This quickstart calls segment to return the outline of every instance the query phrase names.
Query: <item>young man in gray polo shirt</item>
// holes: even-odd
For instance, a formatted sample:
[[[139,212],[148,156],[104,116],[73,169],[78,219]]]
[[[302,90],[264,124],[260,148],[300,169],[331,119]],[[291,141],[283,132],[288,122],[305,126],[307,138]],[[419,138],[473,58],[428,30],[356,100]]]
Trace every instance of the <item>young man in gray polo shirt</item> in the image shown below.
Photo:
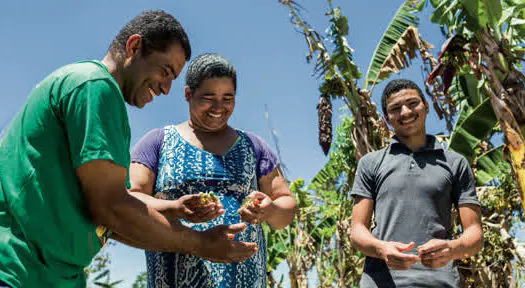
[[[390,82],[385,88],[381,99],[384,116],[388,124],[393,128],[395,135],[387,147],[367,154],[359,162],[352,191],[355,201],[352,215],[351,238],[354,247],[367,256],[360,285],[362,287],[459,287],[459,276],[453,260],[470,256],[478,252],[482,247],[483,239],[480,216],[480,208],[476,195],[474,179],[467,160],[461,155],[451,151],[444,150],[434,137],[426,134],[425,119],[429,109],[421,90],[413,81],[398,79]],[[463,232],[460,238],[451,240],[450,232],[451,209],[453,204],[458,208]],[[370,231],[371,215],[374,214],[374,228]]]

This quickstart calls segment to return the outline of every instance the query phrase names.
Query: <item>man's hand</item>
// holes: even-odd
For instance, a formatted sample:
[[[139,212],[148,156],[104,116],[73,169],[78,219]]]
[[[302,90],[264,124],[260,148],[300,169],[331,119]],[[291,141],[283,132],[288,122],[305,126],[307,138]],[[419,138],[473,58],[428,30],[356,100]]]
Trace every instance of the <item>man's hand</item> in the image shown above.
[[[431,239],[431,240],[422,245],[417,248],[418,253],[421,259],[421,263],[428,268],[439,268],[444,266],[450,261],[454,259],[451,245],[451,242],[447,240],[437,239]]]
[[[200,203],[201,197],[197,194],[193,194],[189,195],[185,195],[173,201],[173,211],[172,216],[176,218],[183,219],[190,222],[195,223],[207,222],[215,218],[224,213],[224,210],[220,202],[211,202],[207,204],[203,205]]]
[[[241,262],[246,260],[252,256],[258,249],[256,244],[251,242],[242,242],[232,241],[235,235],[243,231],[246,227],[246,225],[242,223],[227,225],[220,225],[209,229],[203,232],[205,241],[204,241],[199,249],[193,253],[194,255],[208,260],[214,262],[222,263]]]
[[[267,220],[270,214],[275,208],[275,206],[271,198],[267,195],[261,192],[257,191],[253,191],[246,197],[245,204],[238,211],[242,221],[252,224],[256,224],[261,223]]]
[[[388,266],[390,268],[394,270],[406,270],[410,268],[413,264],[420,260],[419,256],[408,254],[402,253],[410,250],[414,247],[415,243],[411,242],[407,244],[396,242],[383,242],[379,250],[379,253]]]

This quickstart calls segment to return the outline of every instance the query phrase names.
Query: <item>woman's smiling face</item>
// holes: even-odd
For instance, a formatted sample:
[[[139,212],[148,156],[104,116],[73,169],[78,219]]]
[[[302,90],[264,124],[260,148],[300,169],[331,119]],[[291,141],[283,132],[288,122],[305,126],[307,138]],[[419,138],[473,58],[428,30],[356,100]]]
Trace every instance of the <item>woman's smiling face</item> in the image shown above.
[[[190,122],[195,129],[207,132],[214,132],[222,130],[227,127],[227,122],[233,111],[235,104],[235,91],[233,79],[226,77],[215,77],[203,80],[197,88],[192,92],[188,86],[185,87],[185,96],[189,106]]]

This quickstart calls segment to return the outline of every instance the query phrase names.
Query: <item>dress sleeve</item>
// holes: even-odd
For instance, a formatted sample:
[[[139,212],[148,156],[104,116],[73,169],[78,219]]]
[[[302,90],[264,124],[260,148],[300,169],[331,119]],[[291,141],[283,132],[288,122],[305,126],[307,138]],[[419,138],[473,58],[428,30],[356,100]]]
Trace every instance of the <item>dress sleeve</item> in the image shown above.
[[[256,155],[257,166],[256,169],[257,178],[260,178],[268,174],[276,168],[279,164],[278,158],[276,154],[263,139],[258,136],[254,133],[246,132],[246,134],[251,142]]]
[[[147,167],[156,175],[158,168],[159,156],[163,141],[164,135],[164,128],[157,128],[150,131],[143,136],[134,146],[131,155],[131,162],[135,162],[143,164]]]

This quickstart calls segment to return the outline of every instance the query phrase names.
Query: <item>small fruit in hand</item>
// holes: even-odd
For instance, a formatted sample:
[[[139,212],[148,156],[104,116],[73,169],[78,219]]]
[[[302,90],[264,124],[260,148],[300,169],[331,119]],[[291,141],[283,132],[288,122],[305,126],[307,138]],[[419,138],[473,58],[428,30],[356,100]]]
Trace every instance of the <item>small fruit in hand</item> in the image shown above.
[[[250,207],[248,206],[254,207],[259,205],[260,203],[261,202],[257,199],[250,198],[246,197],[243,202],[241,206],[241,209],[244,209]]]
[[[209,204],[213,202],[217,203],[219,200],[218,201],[218,196],[215,195],[214,192],[210,192],[206,193],[202,192],[199,192],[199,196],[200,200],[199,199],[200,204],[204,206]]]

